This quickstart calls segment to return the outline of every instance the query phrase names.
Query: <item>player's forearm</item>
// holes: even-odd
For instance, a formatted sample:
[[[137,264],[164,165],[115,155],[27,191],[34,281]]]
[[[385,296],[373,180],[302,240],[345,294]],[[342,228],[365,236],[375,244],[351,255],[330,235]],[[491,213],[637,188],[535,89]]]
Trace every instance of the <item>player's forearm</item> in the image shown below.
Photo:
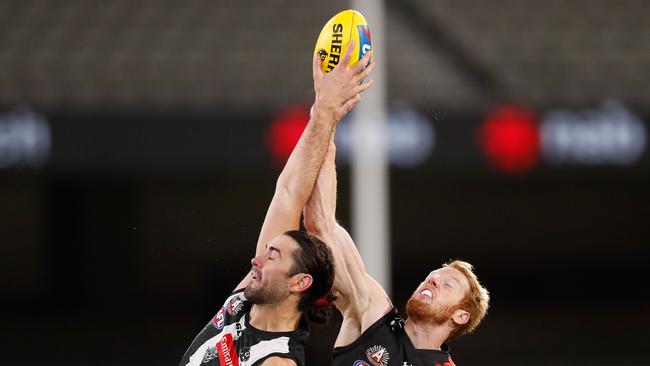
[[[334,229],[333,239],[335,239],[333,245],[337,246],[336,250],[340,251],[343,255],[346,267],[354,276],[364,276],[365,278],[366,272],[365,265],[359,251],[347,230],[337,223]]]
[[[321,238],[329,237],[333,237],[338,223],[336,222],[335,211],[335,204],[331,204],[324,196],[321,178],[320,176],[314,187],[312,195],[304,209],[304,224],[307,231]]]
[[[311,209],[306,207],[304,211],[304,224],[306,231],[324,240],[327,237],[332,237],[337,223],[334,215],[327,214],[312,207]]]
[[[327,150],[327,147],[331,137],[336,121],[333,115],[315,110],[302,135],[289,158],[277,182],[276,190],[281,190],[289,194],[292,199],[302,207],[307,200],[313,188]]]
[[[335,228],[337,224],[336,219],[336,206],[337,184],[335,163],[336,151],[335,143],[331,142],[328,148],[316,182],[314,186],[309,199],[304,208],[304,223],[306,230],[322,238],[332,236]]]

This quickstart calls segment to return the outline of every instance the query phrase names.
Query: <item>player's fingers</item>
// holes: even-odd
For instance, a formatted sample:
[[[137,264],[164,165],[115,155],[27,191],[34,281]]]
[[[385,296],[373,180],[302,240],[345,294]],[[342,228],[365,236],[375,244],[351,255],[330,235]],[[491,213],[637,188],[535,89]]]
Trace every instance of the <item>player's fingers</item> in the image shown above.
[[[359,94],[366,91],[373,83],[373,81],[369,81],[368,83],[356,83],[352,86],[344,91],[343,98],[343,99],[347,101]]]
[[[343,116],[347,114],[357,103],[361,101],[361,96],[358,94],[356,94],[345,103],[342,107]]]
[[[357,62],[353,67],[353,71],[355,74],[359,73],[364,70],[364,69],[368,64],[372,58],[373,50],[369,50],[362,58],[362,59]]]
[[[315,78],[320,77],[324,74],[321,68],[322,62],[322,61],[318,52],[315,52],[313,59],[312,70],[313,68],[313,77]]]
[[[347,67],[351,59],[354,48],[356,43],[355,40],[351,39],[348,44],[348,46],[345,53],[344,54],[343,58],[340,60],[339,65],[342,65],[342,67]]]
[[[375,66],[375,62],[373,60],[368,66],[359,73],[355,75],[354,80],[355,83],[358,83],[364,80],[373,70]]]
[[[358,85],[353,88],[352,92],[356,94],[360,94],[364,92],[373,85],[374,81],[374,79],[370,79],[362,84]]]

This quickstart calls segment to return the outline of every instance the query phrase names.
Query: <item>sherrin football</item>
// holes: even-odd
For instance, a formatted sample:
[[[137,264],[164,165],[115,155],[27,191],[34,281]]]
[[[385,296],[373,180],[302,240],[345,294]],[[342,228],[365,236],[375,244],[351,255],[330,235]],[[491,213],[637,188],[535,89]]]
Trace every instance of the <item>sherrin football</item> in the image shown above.
[[[323,62],[321,67],[324,72],[329,72],[337,65],[347,50],[350,40],[355,40],[355,48],[352,52],[351,58],[349,65],[353,65],[361,59],[371,48],[371,38],[369,28],[365,17],[357,11],[351,10],[346,10],[337,14],[328,21],[322,29],[316,43],[314,52],[319,55]]]

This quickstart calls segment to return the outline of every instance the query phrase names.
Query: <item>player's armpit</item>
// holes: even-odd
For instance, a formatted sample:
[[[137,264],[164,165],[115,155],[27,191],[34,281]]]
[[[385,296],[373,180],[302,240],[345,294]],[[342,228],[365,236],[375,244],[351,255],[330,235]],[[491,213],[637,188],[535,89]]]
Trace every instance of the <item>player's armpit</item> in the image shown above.
[[[296,362],[292,359],[288,358],[274,356],[267,359],[263,361],[261,365],[264,366],[297,366]]]

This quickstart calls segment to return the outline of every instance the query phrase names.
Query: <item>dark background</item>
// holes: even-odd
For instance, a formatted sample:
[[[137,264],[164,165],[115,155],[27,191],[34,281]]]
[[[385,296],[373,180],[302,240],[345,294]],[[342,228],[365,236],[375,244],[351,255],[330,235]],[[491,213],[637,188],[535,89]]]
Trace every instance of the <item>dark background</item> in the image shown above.
[[[98,365],[176,364],[193,338],[245,274],[279,171],[267,146],[266,129],[287,106],[311,103],[310,55],[316,36],[326,19],[350,5],[345,2],[152,1],[0,1],[0,125],[11,111],[27,108],[45,119],[51,132],[51,151],[43,164],[31,164],[29,160],[0,168],[0,247],[3,365],[61,364]],[[649,321],[646,268],[650,238],[650,159],[647,150],[632,164],[553,164],[541,157],[529,171],[510,174],[492,168],[475,139],[490,106],[515,99],[541,116],[555,109],[578,111],[598,109],[604,99],[615,99],[640,118],[647,131],[650,114],[650,32],[645,1],[419,1],[387,1],[386,63],[389,99],[406,101],[436,128],[436,145],[431,155],[419,166],[390,168],[390,203],[393,299],[399,310],[426,273],[453,257],[472,262],[492,297],[490,312],[475,334],[451,344],[458,365],[528,364],[633,365],[645,363]],[[337,323],[313,331],[307,357],[310,365],[326,365],[337,330]],[[342,161],[339,170],[339,217],[350,229],[350,170]],[[0,127],[0,148],[9,141]]]

